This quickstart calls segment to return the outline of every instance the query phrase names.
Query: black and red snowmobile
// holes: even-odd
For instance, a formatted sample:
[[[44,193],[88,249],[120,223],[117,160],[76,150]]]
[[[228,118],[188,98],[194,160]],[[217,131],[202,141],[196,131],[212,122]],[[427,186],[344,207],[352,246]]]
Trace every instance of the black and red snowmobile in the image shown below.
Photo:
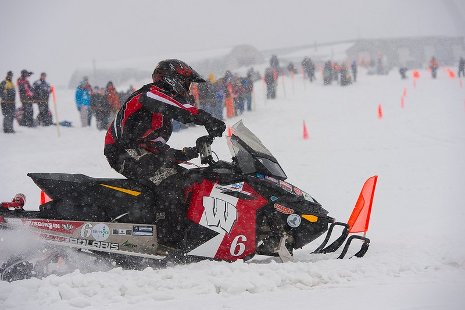
[[[364,241],[355,256],[362,257],[368,249],[370,239],[354,234],[348,239],[350,225],[335,221],[321,205],[308,193],[284,181],[287,177],[277,160],[255,135],[240,122],[232,127],[228,142],[233,158],[232,163],[213,159],[211,148],[212,139],[208,136],[199,138],[197,144],[203,166],[185,170],[184,206],[163,207],[163,196],[157,194],[149,187],[134,180],[124,179],[93,178],[80,174],[46,173],[32,173],[28,174],[49,199],[39,207],[39,211],[25,211],[18,202],[4,204],[0,211],[0,228],[9,229],[25,228],[39,236],[51,250],[41,259],[34,261],[27,257],[13,257],[0,267],[0,276],[7,281],[49,274],[47,267],[48,262],[66,259],[66,255],[61,255],[59,249],[70,248],[106,259],[123,267],[134,268],[149,266],[162,266],[168,263],[184,263],[207,259],[233,261],[240,259],[249,260],[255,255],[275,256],[284,261],[291,259],[293,251],[303,247],[326,232],[326,237],[323,242],[313,253],[324,253],[335,252],[345,243],[339,258],[344,257],[352,240],[356,238]],[[333,229],[340,225],[340,236],[328,245]],[[179,215],[172,210],[185,210],[185,218],[180,221],[172,217]]]

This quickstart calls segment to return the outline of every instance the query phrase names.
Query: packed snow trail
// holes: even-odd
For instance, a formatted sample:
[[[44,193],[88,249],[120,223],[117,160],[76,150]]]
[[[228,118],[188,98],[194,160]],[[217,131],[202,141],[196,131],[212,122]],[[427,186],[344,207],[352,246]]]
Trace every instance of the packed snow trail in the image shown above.
[[[465,252],[463,245],[465,210],[463,206],[463,187],[465,183],[465,88],[460,88],[458,79],[450,80],[441,70],[437,80],[433,80],[423,71],[414,89],[411,80],[401,81],[396,73],[386,76],[369,76],[361,74],[357,83],[347,87],[323,86],[320,80],[304,88],[302,80],[296,78],[293,93],[290,79],[285,80],[287,93],[284,99],[281,83],[276,101],[265,101],[262,82],[256,83],[255,95],[256,111],[240,117],[276,157],[289,177],[289,182],[309,192],[338,220],[347,221],[364,180],[375,173],[379,176],[368,237],[372,240],[370,249],[363,259],[331,260],[309,254],[317,245],[318,241],[296,252],[294,263],[242,263],[206,262],[157,270],[132,271],[117,269],[106,272],[83,273],[76,271],[72,274],[0,284],[0,309],[49,309],[76,308],[117,310],[132,307],[160,307],[164,309],[243,309],[297,307],[320,307],[324,309],[338,309],[342,306],[360,309],[463,309],[465,305]],[[28,209],[37,209],[40,192],[27,176],[26,172],[56,172],[81,173],[96,177],[118,177],[117,173],[111,170],[103,155],[103,133],[91,128],[63,128],[61,137],[57,139],[55,127],[33,129],[17,127],[17,135],[0,135],[0,143],[5,146],[0,164],[1,194],[5,201],[18,192],[26,193]],[[79,123],[70,90],[57,90],[60,117]],[[193,146],[195,138],[205,133],[203,128],[193,128],[174,135],[170,141],[173,147]],[[224,139],[217,139],[212,147],[222,159],[230,159]],[[12,243],[6,238],[15,238],[1,232],[2,255],[9,253],[5,245]],[[310,139],[302,140],[302,120],[307,123]],[[407,91],[403,110],[399,104],[404,87]],[[380,103],[383,109],[383,119],[377,119],[377,108]],[[238,121],[239,117],[228,121],[229,126]]]

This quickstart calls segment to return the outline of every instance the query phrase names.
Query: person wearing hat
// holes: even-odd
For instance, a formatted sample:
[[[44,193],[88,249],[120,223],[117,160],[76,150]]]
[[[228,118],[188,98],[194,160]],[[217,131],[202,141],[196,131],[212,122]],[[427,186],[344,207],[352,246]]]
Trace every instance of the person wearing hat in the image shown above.
[[[33,86],[34,102],[38,104],[39,114],[37,118],[40,125],[45,126],[49,126],[53,124],[52,116],[48,106],[49,98],[51,92],[51,88],[49,83],[45,80],[46,78],[46,73],[44,72],[40,74],[40,79],[34,82]]]
[[[75,96],[75,100],[77,108],[80,114],[81,118],[82,127],[90,126],[91,122],[92,113],[91,109],[91,97],[93,92],[90,83],[89,85],[88,77],[84,77],[76,89]]]
[[[32,91],[31,86],[27,78],[34,73],[26,70],[22,70],[20,78],[18,78],[17,83],[20,100],[22,104],[23,114],[19,121],[20,126],[34,127],[33,114],[34,114],[33,109],[33,104],[34,96]]]
[[[166,211],[166,217],[158,227],[160,236],[169,243],[175,243],[183,237],[183,229],[178,229],[174,232],[166,227],[181,228],[185,214],[183,206],[183,191],[190,181],[186,169],[177,164],[197,157],[199,150],[195,147],[185,147],[181,150],[172,148],[167,144],[173,130],[172,120],[176,120],[185,124],[190,123],[204,126],[211,137],[220,137],[226,128],[224,122],[213,117],[208,113],[195,107],[189,92],[191,83],[205,83],[204,79],[186,63],[175,59],[168,59],[158,63],[152,74],[153,83],[144,86],[132,94],[121,107],[106,133],[104,152],[111,167],[126,177],[150,186],[157,193],[165,197],[164,202],[160,209]]]
[[[15,100],[16,92],[15,87],[12,81],[13,75],[12,71],[8,71],[7,75],[4,81],[0,82],[0,89],[1,107],[2,113],[4,117],[3,124],[3,129],[4,133],[15,133],[13,126],[13,122],[16,108],[15,104]]]

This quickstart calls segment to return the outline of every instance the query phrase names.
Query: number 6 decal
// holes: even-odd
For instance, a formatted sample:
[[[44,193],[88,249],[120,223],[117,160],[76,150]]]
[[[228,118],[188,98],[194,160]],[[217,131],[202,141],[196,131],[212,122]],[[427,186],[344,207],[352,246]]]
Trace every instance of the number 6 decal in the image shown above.
[[[231,244],[230,250],[230,254],[233,256],[239,256],[243,254],[245,250],[245,246],[244,242],[248,241],[247,240],[246,236],[242,235],[237,235],[233,240]]]

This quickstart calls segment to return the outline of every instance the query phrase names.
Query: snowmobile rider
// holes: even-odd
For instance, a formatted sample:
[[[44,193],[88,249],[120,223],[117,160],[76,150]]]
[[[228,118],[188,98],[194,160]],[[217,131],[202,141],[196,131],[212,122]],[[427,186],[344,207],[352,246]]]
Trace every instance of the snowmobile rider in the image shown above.
[[[181,150],[174,149],[166,144],[172,134],[172,119],[184,123],[192,123],[204,126],[211,137],[221,137],[226,128],[225,123],[215,118],[208,113],[195,107],[188,92],[192,82],[201,83],[205,81],[200,75],[184,62],[174,59],[160,61],[152,73],[153,83],[148,84],[133,93],[126,101],[117,113],[106,134],[104,153],[111,167],[129,179],[134,179],[145,184],[149,184],[158,192],[159,185],[166,179],[179,173],[184,169],[176,164],[198,157],[197,147],[186,147]]]

